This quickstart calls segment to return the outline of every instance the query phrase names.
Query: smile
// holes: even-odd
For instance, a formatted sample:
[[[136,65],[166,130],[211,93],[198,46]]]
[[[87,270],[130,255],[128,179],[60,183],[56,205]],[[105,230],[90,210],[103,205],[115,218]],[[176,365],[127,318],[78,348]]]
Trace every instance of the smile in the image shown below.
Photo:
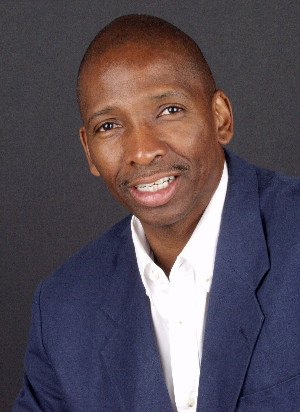
[[[168,177],[164,177],[154,182],[147,184],[140,184],[134,187],[139,191],[144,192],[155,192],[159,190],[167,188],[171,182],[175,180],[175,176],[170,176]]]
[[[180,180],[179,176],[167,176],[157,179],[156,181],[149,183],[141,183],[130,187],[129,190],[132,196],[136,201],[142,205],[149,207],[156,207],[164,205],[170,201],[176,193],[179,180]]]

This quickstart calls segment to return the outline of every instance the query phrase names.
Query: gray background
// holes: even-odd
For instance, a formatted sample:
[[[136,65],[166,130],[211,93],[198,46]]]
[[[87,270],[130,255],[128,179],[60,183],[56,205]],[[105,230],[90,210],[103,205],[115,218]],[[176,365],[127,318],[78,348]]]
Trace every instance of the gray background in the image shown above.
[[[29,1],[23,1],[2,1],[0,6],[1,24],[1,148],[2,226],[4,234],[2,238],[1,311],[1,411],[8,411],[22,383],[23,361],[29,327],[31,303],[34,291],[39,281],[87,242],[102,233],[127,213],[112,198],[100,180],[90,176],[78,137],[80,119],[76,105],[75,90],[76,72],[85,49],[100,28],[119,15],[131,13],[146,13],[162,17],[177,25],[197,41],[210,64],[218,86],[228,94],[232,102],[235,121],[235,136],[230,146],[231,150],[257,165],[277,170],[290,175],[299,176],[298,110],[296,95],[299,42],[296,29],[299,18],[299,1],[236,1],[232,0],[186,1],[181,0],[161,1]]]

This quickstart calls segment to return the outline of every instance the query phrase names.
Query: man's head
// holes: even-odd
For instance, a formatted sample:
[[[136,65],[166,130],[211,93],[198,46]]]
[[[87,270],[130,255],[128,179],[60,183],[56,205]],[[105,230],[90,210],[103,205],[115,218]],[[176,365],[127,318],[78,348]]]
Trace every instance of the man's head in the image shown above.
[[[200,50],[193,40],[171,24],[155,17],[132,15],[117,19],[101,30],[89,47],[81,63],[78,79],[78,101],[84,125],[79,131],[93,175],[100,175],[114,196],[132,213],[138,216],[144,225],[161,226],[198,220],[218,185],[223,167],[224,155],[221,145],[228,143],[232,135],[232,118],[230,104],[226,96],[220,91],[215,91],[215,84],[208,66]]]

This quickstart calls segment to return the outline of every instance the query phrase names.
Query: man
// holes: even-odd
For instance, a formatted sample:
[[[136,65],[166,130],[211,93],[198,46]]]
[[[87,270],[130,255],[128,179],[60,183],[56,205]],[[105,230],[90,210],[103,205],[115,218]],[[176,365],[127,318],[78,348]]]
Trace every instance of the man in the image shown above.
[[[119,18],[104,28],[89,46],[80,67],[78,81],[78,99],[83,122],[80,135],[92,174],[101,177],[112,193],[133,215],[116,225],[99,239],[85,247],[39,286],[33,303],[33,319],[25,362],[24,386],[15,404],[14,411],[139,411],[143,412],[188,411],[295,411],[300,409],[299,240],[299,182],[252,166],[231,154],[222,150],[234,134],[230,102],[223,92],[215,89],[213,77],[197,45],[187,36],[169,23],[154,17],[132,15]]]

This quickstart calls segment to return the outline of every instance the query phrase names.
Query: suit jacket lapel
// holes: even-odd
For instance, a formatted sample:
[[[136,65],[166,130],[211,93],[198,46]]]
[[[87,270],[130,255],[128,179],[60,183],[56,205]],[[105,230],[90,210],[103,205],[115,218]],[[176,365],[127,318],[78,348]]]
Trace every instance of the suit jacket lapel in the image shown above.
[[[118,260],[114,268],[114,276],[119,280],[117,290],[114,282],[111,290],[107,290],[107,299],[102,309],[112,321],[115,327],[111,328],[111,333],[105,344],[100,351],[100,359],[103,363],[119,396],[124,411],[151,411],[155,412],[161,410],[172,412],[172,407],[163,375],[152,324],[150,305],[141,280],[136,261],[134,249],[129,228],[120,244],[124,245],[118,256]]]
[[[248,367],[264,318],[255,294],[256,288],[269,267],[268,254],[260,214],[257,181],[255,169],[236,157],[226,153],[229,170],[229,183],[223,213],[217,250],[213,279],[209,301],[201,366],[197,411],[234,411]]]

